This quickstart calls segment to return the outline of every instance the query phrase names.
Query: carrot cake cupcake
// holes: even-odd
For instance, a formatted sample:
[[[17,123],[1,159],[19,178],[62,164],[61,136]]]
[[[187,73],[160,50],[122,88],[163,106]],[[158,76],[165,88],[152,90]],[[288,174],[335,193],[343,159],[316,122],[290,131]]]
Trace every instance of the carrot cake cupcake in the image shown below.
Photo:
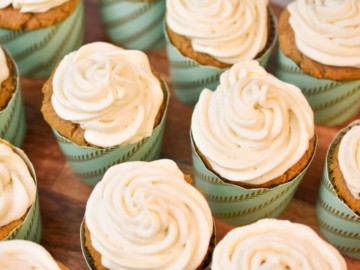
[[[65,266],[58,262],[54,260],[47,250],[38,244],[30,241],[20,240],[12,240],[0,242],[0,269],[17,269],[26,270],[30,269],[43,270],[68,270]]]
[[[83,4],[82,0],[58,0],[54,1],[46,0],[32,0],[28,1],[16,0],[5,0],[0,2],[0,36],[2,41],[2,45],[7,48],[15,59],[19,67],[21,75],[33,77],[44,77],[48,76],[55,65],[64,55],[80,46],[83,36]]]
[[[320,1],[310,0],[295,0],[283,12],[280,18],[278,27],[280,48],[277,76],[281,79],[294,84],[301,88],[315,112],[315,122],[323,124],[339,124],[350,117],[360,109],[359,102],[353,102],[360,98],[360,43],[359,37],[360,14],[360,0],[337,1],[329,0]]]
[[[320,238],[315,231],[306,225],[295,223],[286,220],[264,219],[252,224],[242,227],[235,228],[225,235],[215,248],[212,260],[211,270],[233,270],[240,269],[244,270],[279,269],[297,270],[301,269],[316,270],[320,269],[325,270],[346,270],[347,268],[345,260],[335,248]]]
[[[199,191],[186,181],[184,175],[172,160],[158,160],[151,162],[128,162],[113,166],[106,173],[102,181],[98,183],[87,202],[85,217],[85,251],[91,253],[86,262],[95,269],[204,269],[207,256],[211,253],[210,241],[213,234],[213,221],[209,207],[204,197]]]

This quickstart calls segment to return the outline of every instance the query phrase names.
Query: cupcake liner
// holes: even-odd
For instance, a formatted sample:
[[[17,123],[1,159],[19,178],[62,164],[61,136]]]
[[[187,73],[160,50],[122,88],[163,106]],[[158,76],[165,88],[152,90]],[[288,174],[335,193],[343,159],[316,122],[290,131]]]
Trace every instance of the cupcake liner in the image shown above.
[[[6,29],[0,29],[0,42],[4,47],[8,49],[16,61],[20,71],[21,76],[40,78],[48,77],[51,73],[58,61],[60,61],[65,55],[81,46],[83,42],[83,12],[84,8],[83,4],[83,0],[81,0],[76,9],[70,16],[60,23],[44,28],[28,31],[23,30],[17,31]]]
[[[153,132],[151,136],[143,139],[136,143],[127,145],[108,148],[98,148],[86,146],[80,146],[72,142],[54,130],[53,131],[61,149],[67,160],[70,167],[76,176],[80,178],[80,180],[89,185],[93,186],[100,181],[108,168],[114,165],[127,161],[150,161],[158,158],[160,155],[162,140],[165,126],[165,122],[169,97],[169,91],[164,81],[162,84],[165,88],[166,94],[165,98],[166,100],[165,109],[160,122]]]
[[[316,206],[316,213],[320,229],[325,238],[337,248],[340,252],[360,260],[360,216],[355,213],[339,198],[331,180],[331,177],[328,170],[328,166],[330,162],[330,157],[334,151],[336,146],[340,141],[343,135],[354,125],[360,125],[360,120],[354,122],[348,127],[340,131],[336,136],[329,148],[326,158],[322,181],[320,187],[319,194]]]
[[[207,199],[213,215],[219,219],[229,224],[236,225],[246,225],[263,218],[275,218],[281,214],[291,200],[296,190],[307,170],[315,154],[315,150],[310,159],[306,167],[292,180],[271,188],[246,188],[224,182],[221,178],[208,169],[198,154],[195,148],[193,139],[191,134],[191,143],[194,172],[194,184],[203,191]],[[317,143],[316,140],[315,148]]]
[[[24,107],[21,90],[21,86],[18,74],[19,74],[17,67],[14,61],[13,61],[16,71],[15,78],[16,88],[14,93],[7,105],[6,108],[0,111],[0,137],[8,141],[12,144],[18,147],[21,147],[25,137],[26,133],[26,123],[25,118]],[[7,55],[10,54],[6,51]]]
[[[170,69],[170,72],[172,84],[175,94],[180,101],[191,106],[194,106],[198,99],[203,89],[207,88],[214,91],[219,84],[220,75],[227,69],[223,69],[211,66],[202,65],[198,63],[190,58],[183,55],[171,42],[164,27],[164,32],[166,40],[166,46]],[[256,59],[264,68],[267,64],[277,39],[276,28],[276,18],[270,10],[272,20],[271,23],[271,29],[270,41],[266,50],[261,56],[262,57]]]
[[[22,239],[27,240],[39,243],[41,239],[42,228],[40,212],[38,192],[36,187],[36,196],[35,200],[33,204],[30,208],[22,224],[21,224],[10,233],[4,240]],[[27,166],[35,182],[37,187],[37,181],[35,171],[33,166],[30,161],[26,155],[23,151],[19,149],[14,147],[14,151],[23,159]]]
[[[102,19],[104,23],[106,32],[110,39],[116,43],[129,49],[146,50],[153,50],[160,49],[165,47],[165,41],[163,33],[163,20],[165,12],[165,0],[142,1],[120,0],[100,0],[100,10]]]
[[[278,54],[278,63],[275,75],[281,80],[295,85],[300,88],[305,96],[314,112],[315,122],[317,124],[332,126],[341,124],[348,120],[360,110],[360,80],[346,81],[336,81],[324,79],[317,79],[311,76],[304,74],[295,62],[291,59],[285,56],[279,47]]]

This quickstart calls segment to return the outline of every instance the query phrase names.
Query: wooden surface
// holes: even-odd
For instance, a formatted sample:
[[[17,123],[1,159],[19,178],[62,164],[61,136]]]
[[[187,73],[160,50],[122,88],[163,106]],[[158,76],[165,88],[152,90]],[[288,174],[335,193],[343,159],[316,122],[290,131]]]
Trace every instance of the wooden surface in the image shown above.
[[[53,255],[56,259],[62,262],[71,269],[87,269],[81,253],[79,238],[79,227],[83,217],[86,202],[92,188],[82,183],[71,173],[51,131],[44,121],[40,112],[41,98],[41,90],[44,80],[36,80],[22,79],[22,85],[25,102],[28,127],[28,132],[23,148],[33,163],[37,174],[43,227],[42,243]],[[339,127],[328,128],[324,127],[316,127],[319,143],[316,156],[297,192],[294,199],[281,218],[306,224],[319,231],[316,221],[314,206],[322,173],[326,149]],[[190,121],[192,109],[183,105],[172,95],[169,108],[162,153],[162,157],[175,160],[184,172],[192,174],[189,135]],[[86,29],[85,42],[97,41],[106,39],[99,16],[97,2],[93,0],[86,0],[85,21]],[[149,53],[151,63],[163,76],[169,83],[168,66],[165,50]],[[232,227],[217,221],[218,238],[220,239]],[[360,269],[360,262],[346,257],[350,269]],[[279,8],[274,7],[275,11],[279,14]]]

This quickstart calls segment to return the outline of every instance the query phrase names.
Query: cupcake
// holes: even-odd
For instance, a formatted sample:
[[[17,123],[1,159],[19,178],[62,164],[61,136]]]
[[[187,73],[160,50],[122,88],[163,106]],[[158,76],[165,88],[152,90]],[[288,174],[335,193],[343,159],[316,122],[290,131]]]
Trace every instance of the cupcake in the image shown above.
[[[301,269],[316,270],[320,269],[325,270],[346,270],[347,268],[345,260],[335,248],[323,240],[308,226],[284,220],[268,219],[264,219],[250,225],[233,229],[219,242],[214,251],[211,267],[212,270],[231,270],[240,269],[244,270],[279,269],[297,270]]]
[[[117,0],[113,1],[105,0],[99,0],[100,12],[105,28],[107,34],[113,42],[129,49],[146,50],[157,50],[165,47],[165,41],[163,31],[163,22],[165,11],[165,0]]]
[[[123,49],[108,43],[97,42],[85,45],[78,50],[67,55],[58,66],[43,87],[44,97],[42,107],[43,116],[47,122],[53,129],[61,148],[69,162],[70,166],[77,176],[88,184],[95,185],[110,166],[129,160],[153,160],[159,156],[164,128],[166,111],[168,100],[168,90],[166,85],[156,72],[151,69],[147,56],[139,51]]]
[[[64,270],[68,269],[63,265],[53,259],[53,258],[46,249],[39,245],[30,241],[20,240],[10,240],[12,241],[0,242],[0,269],[20,269],[24,270],[28,269],[45,270]]]
[[[360,186],[360,162],[359,158],[360,152],[360,120],[357,120],[344,129],[339,132],[329,147],[326,160],[324,172],[317,203],[317,216],[321,231],[328,240],[332,243],[342,252],[350,256],[360,259],[359,251],[360,249]]]
[[[113,166],[105,174],[101,182],[96,185],[87,203],[83,229],[83,252],[87,262],[92,269],[203,269],[208,266],[207,258],[211,252],[211,239],[214,234],[211,212],[203,195],[187,181],[184,175],[172,160],[158,160],[151,162],[128,162]]]
[[[360,2],[356,0],[339,1],[327,0],[322,1],[308,0],[298,0],[293,2],[285,9],[280,18],[278,27],[280,48],[279,52],[278,67],[276,74],[279,79],[292,83],[300,88],[309,102],[314,112],[316,124],[337,125],[346,121],[359,111],[360,107],[360,54],[359,26],[360,22]]]
[[[27,1],[11,0],[5,0],[0,2],[0,36],[1,44],[10,51],[17,63],[22,76],[32,77],[36,78],[43,77],[48,77],[58,61],[65,55],[77,48],[83,43],[83,4],[82,0],[58,0],[54,1],[46,0],[31,0]]]
[[[25,239],[39,242],[41,235],[41,227],[38,201],[37,196],[37,187],[36,178],[33,167],[27,157],[23,152],[6,141],[0,139],[0,154],[1,158],[0,167],[0,202],[0,240],[21,239]]]
[[[313,114],[309,105],[299,89],[292,85],[282,82],[267,72],[255,61],[245,61],[235,65],[221,75],[219,87],[213,92],[207,89],[202,92],[193,112],[191,126],[191,132],[193,160],[195,171],[195,184],[203,190],[208,199],[214,215],[227,222],[235,224],[247,224],[264,217],[277,216],[287,205],[314,155],[316,143],[316,138],[314,130]]]
[[[0,137],[5,139],[19,147],[22,145],[26,132],[26,127],[24,109],[21,92],[21,86],[19,80],[18,70],[14,61],[5,49],[4,51],[0,46]]]
[[[176,94],[180,101],[193,105],[198,99],[201,91],[205,88],[214,90],[219,82],[219,76],[223,71],[239,61],[256,59],[265,67],[276,40],[275,18],[268,7],[268,0],[253,1],[249,0],[243,1],[194,1],[188,0],[174,1],[168,0],[166,9],[165,32],[167,39],[167,49],[173,86]]]

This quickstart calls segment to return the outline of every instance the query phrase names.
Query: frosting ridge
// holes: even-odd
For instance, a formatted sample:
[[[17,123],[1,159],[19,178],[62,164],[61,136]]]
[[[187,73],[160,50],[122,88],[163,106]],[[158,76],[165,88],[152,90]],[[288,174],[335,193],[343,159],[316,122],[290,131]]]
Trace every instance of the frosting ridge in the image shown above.
[[[64,3],[70,1],[68,0],[2,0],[0,4],[0,9],[4,8],[10,5],[15,9],[19,9],[21,13],[28,13],[26,12],[35,13],[42,13],[47,11],[53,8],[61,5]]]
[[[9,69],[7,65],[6,58],[5,54],[2,48],[0,47],[0,80],[0,90],[1,88],[1,83],[6,80],[9,76]]]

